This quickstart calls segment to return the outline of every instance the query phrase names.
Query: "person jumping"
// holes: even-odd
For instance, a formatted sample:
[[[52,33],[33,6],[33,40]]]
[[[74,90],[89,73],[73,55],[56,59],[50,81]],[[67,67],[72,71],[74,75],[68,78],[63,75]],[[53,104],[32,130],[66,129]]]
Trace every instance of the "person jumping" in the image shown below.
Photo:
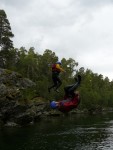
[[[50,94],[51,89],[55,88],[54,89],[57,93],[58,91],[59,93],[58,88],[61,86],[62,82],[59,76],[60,74],[60,72],[65,72],[65,70],[60,66],[62,65],[61,62],[57,61],[56,63],[52,65],[52,76],[53,86],[52,84],[49,88],[48,86],[48,91]]]
[[[62,112],[65,113],[66,113],[70,111],[78,106],[80,102],[80,96],[78,91],[75,90],[79,87],[79,86],[81,82],[81,77],[82,76],[78,75],[78,78],[76,83],[75,84],[69,85],[64,88],[65,94],[63,100],[57,101],[59,102],[55,101],[51,101],[50,103],[50,107],[53,109],[57,109]]]

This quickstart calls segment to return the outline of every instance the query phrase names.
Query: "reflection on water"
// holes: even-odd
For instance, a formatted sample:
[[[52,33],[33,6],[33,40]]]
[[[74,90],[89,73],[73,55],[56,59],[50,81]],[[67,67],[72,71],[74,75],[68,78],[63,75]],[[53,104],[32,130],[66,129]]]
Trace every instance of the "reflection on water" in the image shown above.
[[[83,115],[74,115],[65,117],[51,118],[46,119],[34,125],[28,126],[29,127],[13,128],[1,128],[0,131],[0,150],[61,150],[59,149],[66,150],[112,150],[113,148],[113,113],[108,113],[110,114],[98,115],[91,116]]]

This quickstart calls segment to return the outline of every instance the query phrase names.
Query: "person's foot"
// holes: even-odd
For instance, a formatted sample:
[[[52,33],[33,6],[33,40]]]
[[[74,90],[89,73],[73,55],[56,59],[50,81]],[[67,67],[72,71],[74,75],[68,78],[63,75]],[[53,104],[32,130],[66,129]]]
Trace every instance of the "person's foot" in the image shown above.
[[[75,81],[80,83],[81,81],[81,76],[79,75],[73,79],[75,79]]]

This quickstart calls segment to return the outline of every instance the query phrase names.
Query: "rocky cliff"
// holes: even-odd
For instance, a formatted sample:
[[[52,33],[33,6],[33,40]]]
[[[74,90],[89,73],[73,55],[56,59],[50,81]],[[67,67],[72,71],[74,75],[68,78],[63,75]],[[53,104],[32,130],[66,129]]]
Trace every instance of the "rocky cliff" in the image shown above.
[[[33,101],[27,102],[25,101],[24,92],[27,89],[33,88],[36,85],[31,80],[24,78],[19,74],[15,72],[8,70],[4,69],[0,69],[0,120],[1,124],[10,125],[25,125],[33,122],[39,120],[44,114],[45,116],[49,113],[47,113],[47,109],[49,109],[48,104],[50,103],[46,103],[42,101]]]

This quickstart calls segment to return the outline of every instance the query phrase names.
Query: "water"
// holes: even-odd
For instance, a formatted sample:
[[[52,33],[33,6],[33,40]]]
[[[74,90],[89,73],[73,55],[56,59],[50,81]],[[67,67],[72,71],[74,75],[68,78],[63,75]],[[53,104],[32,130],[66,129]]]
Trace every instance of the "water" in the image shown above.
[[[26,127],[8,127],[0,128],[0,150],[113,150],[113,113],[106,113],[108,114],[98,115],[75,115],[64,117],[49,118],[37,123],[38,124],[28,126]]]

